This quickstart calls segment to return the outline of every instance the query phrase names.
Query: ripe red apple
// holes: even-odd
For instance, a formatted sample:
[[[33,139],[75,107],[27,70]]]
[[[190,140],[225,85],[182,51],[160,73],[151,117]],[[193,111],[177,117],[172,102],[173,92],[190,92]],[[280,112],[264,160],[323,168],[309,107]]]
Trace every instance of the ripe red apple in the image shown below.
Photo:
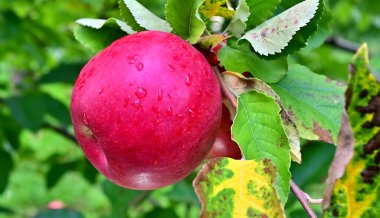
[[[231,139],[231,128],[232,122],[230,118],[230,114],[227,108],[228,107],[223,106],[222,114],[222,118],[219,130],[215,141],[208,155],[207,154],[207,159],[210,159],[220,157],[227,157],[235,159],[240,159],[242,158],[242,154],[238,144]]]
[[[157,31],[145,31],[121,38],[99,53],[83,68],[74,86],[71,101],[71,115],[76,136],[80,145],[88,159],[98,170],[115,183],[126,188],[145,190],[158,188],[172,184],[184,178],[196,168],[207,155],[215,139],[220,122],[222,109],[221,91],[217,78],[210,65],[200,52],[176,35]]]

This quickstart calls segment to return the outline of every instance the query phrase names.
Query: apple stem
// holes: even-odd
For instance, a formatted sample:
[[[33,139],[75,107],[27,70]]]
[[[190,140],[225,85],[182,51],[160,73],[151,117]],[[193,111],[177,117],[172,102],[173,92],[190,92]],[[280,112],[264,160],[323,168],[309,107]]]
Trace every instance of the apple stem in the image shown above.
[[[316,214],[315,213],[309,204],[310,203],[321,203],[321,199],[313,199],[306,193],[301,190],[296,184],[293,180],[290,180],[290,186],[291,190],[294,194],[303,207],[310,218],[317,218]],[[214,66],[214,70],[218,78],[222,91],[223,95],[229,102],[235,111],[236,113],[237,105],[237,95],[236,97],[225,82],[224,83],[223,77],[219,70],[215,67]]]

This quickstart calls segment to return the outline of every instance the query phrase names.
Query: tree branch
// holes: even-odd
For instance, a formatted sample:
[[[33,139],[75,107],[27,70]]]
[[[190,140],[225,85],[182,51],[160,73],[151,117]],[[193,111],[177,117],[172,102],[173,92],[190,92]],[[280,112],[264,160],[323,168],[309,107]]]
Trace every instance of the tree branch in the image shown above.
[[[75,143],[77,143],[77,141],[75,136],[68,132],[66,128],[58,127],[46,123],[45,125],[44,123],[42,127],[45,128],[50,129],[61,135]]]
[[[302,206],[305,210],[310,218],[317,218],[317,217],[313,210],[310,206],[306,196],[304,192],[291,180],[290,182],[291,186],[291,189],[294,194],[297,198],[301,204]]]
[[[326,43],[330,45],[338,48],[352,53],[356,53],[356,52],[359,47],[359,45],[355,43],[345,39],[338,37],[331,37],[326,40]]]
[[[310,196],[305,193],[291,180],[290,183],[292,192],[293,192],[307,213],[310,218],[317,218],[316,214],[314,212],[310,206],[309,201],[312,203],[321,203],[321,200],[317,199],[317,200],[310,198]],[[218,69],[214,68],[215,73],[218,77],[222,90],[222,92],[225,98],[229,101],[236,111],[237,107],[237,102],[236,98],[228,87],[226,83],[224,81],[222,76],[218,70]]]

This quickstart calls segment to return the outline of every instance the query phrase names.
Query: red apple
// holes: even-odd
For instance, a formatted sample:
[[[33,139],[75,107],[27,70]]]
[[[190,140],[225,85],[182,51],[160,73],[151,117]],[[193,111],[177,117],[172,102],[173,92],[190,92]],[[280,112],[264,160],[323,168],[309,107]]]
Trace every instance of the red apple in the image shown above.
[[[173,34],[156,31],[145,31],[121,38],[99,53],[83,68],[74,86],[71,101],[71,115],[76,136],[80,145],[88,159],[99,171],[116,184],[127,188],[145,190],[158,188],[175,183],[190,174],[202,161],[208,153],[215,139],[220,122],[222,109],[221,92],[217,77],[209,64],[202,54],[185,41]]]
[[[228,107],[223,106],[222,115],[222,119],[220,127],[215,141],[208,155],[207,154],[207,159],[210,159],[220,157],[227,157],[235,159],[240,159],[242,158],[242,154],[238,144],[231,139],[231,128],[232,122],[230,118],[230,114],[227,108]]]

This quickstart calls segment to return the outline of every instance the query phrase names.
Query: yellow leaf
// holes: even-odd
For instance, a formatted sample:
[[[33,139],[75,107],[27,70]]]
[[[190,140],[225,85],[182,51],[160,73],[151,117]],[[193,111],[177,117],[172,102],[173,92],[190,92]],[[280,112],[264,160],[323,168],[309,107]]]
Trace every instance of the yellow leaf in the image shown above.
[[[352,159],[348,164],[342,177],[336,181],[331,198],[331,202],[324,215],[326,217],[380,217],[380,84],[370,72],[368,67],[369,63],[368,58],[368,46],[365,44],[359,48],[350,66],[351,76],[349,86],[346,94],[347,98],[347,111],[354,136],[354,155]]]
[[[271,217],[275,218],[280,217],[285,217],[283,209],[278,195],[274,187],[274,182],[276,175],[276,169],[267,159],[261,160],[235,160],[228,158],[214,159],[205,164],[194,181],[194,186],[197,194],[202,204],[201,218],[212,217],[216,218],[221,217]]]
[[[221,16],[227,18],[232,18],[235,12],[231,7],[229,4],[228,0],[204,0],[203,4],[201,6],[199,11],[207,18],[209,19],[214,16]]]

